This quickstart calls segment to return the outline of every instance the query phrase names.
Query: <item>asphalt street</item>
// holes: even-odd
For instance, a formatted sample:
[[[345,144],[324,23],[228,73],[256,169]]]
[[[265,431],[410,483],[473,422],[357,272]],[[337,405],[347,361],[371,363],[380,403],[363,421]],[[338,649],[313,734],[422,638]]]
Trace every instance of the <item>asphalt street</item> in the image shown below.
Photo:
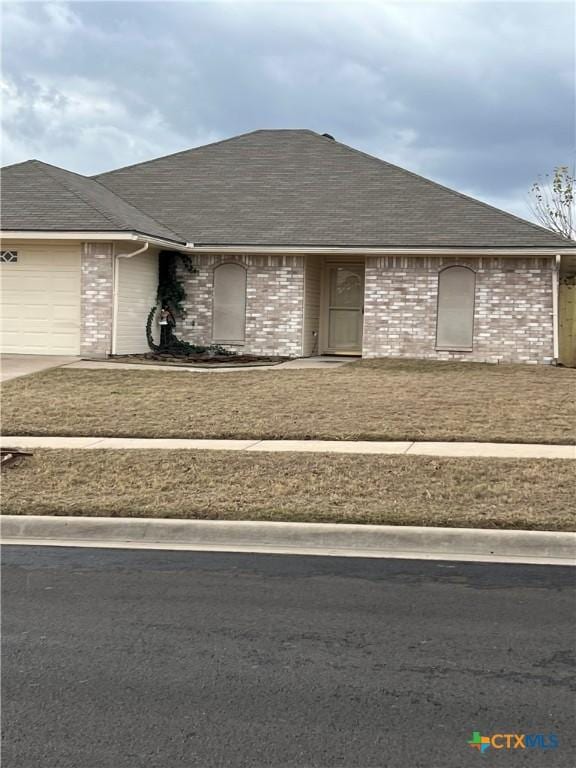
[[[15,546],[3,548],[3,768],[263,767],[342,768],[465,768],[483,765],[571,768],[576,764],[575,570],[565,567],[267,555]],[[557,749],[489,749],[483,754],[467,744],[473,732],[557,735]]]

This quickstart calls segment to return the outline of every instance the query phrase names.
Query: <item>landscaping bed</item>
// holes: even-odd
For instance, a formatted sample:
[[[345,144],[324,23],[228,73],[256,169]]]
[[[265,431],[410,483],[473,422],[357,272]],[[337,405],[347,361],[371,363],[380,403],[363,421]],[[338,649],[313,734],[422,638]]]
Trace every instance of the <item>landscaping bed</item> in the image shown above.
[[[576,370],[539,366],[491,365],[400,360],[359,361],[336,369],[276,369],[264,371],[203,372],[180,374],[151,370],[90,370],[61,368],[10,381],[3,384],[2,423],[4,435],[37,435],[261,439],[396,440],[473,441],[574,444],[576,440]]]
[[[566,460],[521,460],[473,458],[443,459],[420,457],[242,453],[234,452],[137,450],[124,451],[95,449],[90,451],[40,450],[3,470],[2,510],[4,514],[31,514],[316,522],[329,522],[575,531],[576,515],[574,504],[574,463]]]
[[[222,366],[226,367],[264,365],[273,365],[285,362],[291,358],[276,356],[262,356],[243,354],[216,354],[208,351],[201,353],[192,353],[179,355],[171,353],[155,352],[130,355],[119,355],[108,358],[108,362],[154,364],[181,366],[191,366],[214,367]]]

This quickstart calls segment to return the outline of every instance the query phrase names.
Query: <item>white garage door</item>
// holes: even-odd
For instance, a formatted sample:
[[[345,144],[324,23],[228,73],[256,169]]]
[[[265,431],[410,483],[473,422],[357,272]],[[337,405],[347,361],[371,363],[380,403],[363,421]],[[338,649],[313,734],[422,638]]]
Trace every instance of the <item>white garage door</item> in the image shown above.
[[[6,353],[31,354],[78,355],[80,351],[80,245],[62,245],[51,246],[31,245],[8,245],[4,243],[2,247],[2,258],[0,263],[1,301],[0,317],[1,329],[1,350]]]
[[[158,251],[152,250],[130,258],[117,257],[117,282],[114,354],[140,354],[150,351],[146,337],[146,323],[151,307],[155,305],[158,286],[158,272],[159,266]],[[156,316],[152,329],[154,340],[158,342],[159,330]]]

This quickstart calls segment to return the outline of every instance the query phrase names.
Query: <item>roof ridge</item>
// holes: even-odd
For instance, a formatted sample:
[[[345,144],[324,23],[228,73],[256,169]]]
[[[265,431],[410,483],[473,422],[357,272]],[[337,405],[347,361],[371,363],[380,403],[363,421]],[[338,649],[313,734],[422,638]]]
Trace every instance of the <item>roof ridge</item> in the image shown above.
[[[0,167],[0,170],[5,170],[17,167],[22,165],[31,164],[36,162],[40,162],[42,161],[38,161],[34,158],[31,158],[26,160],[8,164]]]
[[[78,191],[73,189],[63,181],[55,177],[55,175],[49,172],[46,168],[53,168],[64,171],[67,173],[73,173],[52,165],[42,162],[44,161],[33,160],[32,162],[37,165],[41,173],[49,177],[58,184],[63,187],[74,196],[85,204],[91,207],[103,216],[107,220],[111,222],[114,226],[118,227],[122,230],[124,230],[125,226],[108,213],[106,213],[100,209],[100,207],[91,202],[87,201]],[[82,177],[87,180],[92,181],[87,177]],[[81,174],[74,174],[79,176]]]
[[[440,183],[402,167],[394,164],[346,144],[337,140],[330,139],[319,134],[316,134],[317,138],[340,146],[349,151],[362,156],[369,160],[392,168],[402,173],[432,186],[437,187],[466,201],[471,202],[527,225],[539,231],[555,237],[560,241],[565,240],[570,243],[569,238],[564,238],[551,230],[547,228],[529,221],[509,212],[478,199],[460,192]]]
[[[247,136],[265,131],[266,129],[254,129],[254,130],[224,139],[222,139],[212,142],[172,153],[136,163],[134,163],[97,174],[89,178],[94,179],[121,171],[127,170],[135,167],[148,165],[166,159],[175,157],[211,147],[238,140]]]
[[[278,128],[274,129],[270,128],[260,128],[245,132],[234,136],[182,150],[128,165],[106,171],[86,178],[94,179],[121,171],[154,163],[164,159],[172,158],[199,150],[209,148],[241,139],[254,134],[269,132],[292,132],[309,133],[315,136],[321,137],[317,132],[310,129],[302,128],[298,129]]]

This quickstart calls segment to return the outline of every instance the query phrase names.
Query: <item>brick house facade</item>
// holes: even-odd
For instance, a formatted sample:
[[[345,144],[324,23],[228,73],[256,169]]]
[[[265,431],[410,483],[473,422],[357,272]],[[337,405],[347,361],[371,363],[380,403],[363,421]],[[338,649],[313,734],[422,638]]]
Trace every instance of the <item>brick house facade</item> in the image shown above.
[[[363,353],[365,357],[392,356],[437,359],[454,359],[487,362],[509,362],[550,363],[554,357],[553,338],[553,259],[508,259],[483,257],[462,259],[435,257],[385,257],[367,259]],[[440,270],[450,265],[464,265],[476,273],[473,348],[469,353],[435,349],[436,336],[438,281]]]
[[[304,306],[304,256],[285,256],[274,255],[264,256],[241,255],[237,257],[217,255],[204,255],[192,257],[195,272],[191,274],[181,268],[180,277],[187,292],[186,315],[179,327],[180,336],[187,341],[204,345],[213,344],[213,292],[214,270],[218,265],[231,262],[241,264],[246,270],[246,303],[245,342],[241,344],[226,344],[231,350],[259,355],[302,356],[302,321]]]
[[[1,348],[9,353],[98,356],[147,352],[146,324],[156,300],[161,251],[181,252],[193,261],[194,272],[180,271],[186,293],[186,311],[175,330],[182,339],[202,345],[221,344],[231,350],[259,355],[304,356],[322,353],[528,363],[574,360],[573,279],[565,270],[576,261],[576,244],[548,230],[310,130],[257,130],[231,139],[115,170],[89,178],[33,159],[2,169],[2,255]],[[159,326],[150,329],[157,339]]]
[[[554,357],[553,334],[553,258],[441,257],[369,256],[358,262],[365,264],[364,315],[361,352],[363,357],[402,357],[467,360],[481,362],[503,362],[550,363]],[[260,355],[298,356],[323,351],[321,347],[306,349],[305,322],[307,296],[306,287],[306,261],[317,257],[306,255],[244,255],[234,256],[213,254],[193,257],[195,271],[192,275],[182,270],[180,275],[187,291],[186,314],[179,326],[179,335],[187,341],[207,345],[212,343],[214,269],[222,263],[239,263],[247,269],[245,339],[243,343],[225,345],[234,351]],[[439,272],[452,265],[466,266],[475,272],[476,278],[472,351],[463,352],[436,349],[436,334]]]

